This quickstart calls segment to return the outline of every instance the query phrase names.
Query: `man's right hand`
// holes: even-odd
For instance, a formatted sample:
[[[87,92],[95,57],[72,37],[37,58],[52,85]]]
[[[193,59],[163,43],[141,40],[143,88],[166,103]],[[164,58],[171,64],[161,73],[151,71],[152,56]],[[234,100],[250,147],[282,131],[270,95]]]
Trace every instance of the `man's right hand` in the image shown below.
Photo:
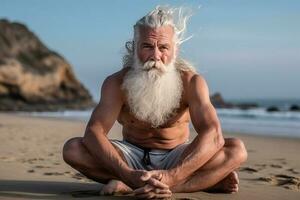
[[[122,177],[120,177],[123,182],[127,185],[133,189],[139,188],[145,185],[146,185],[146,183],[143,179],[142,177],[144,177],[147,173],[147,171],[143,170],[131,170],[124,173]]]
[[[155,171],[136,170],[132,170],[127,176],[127,180],[123,180],[133,189],[135,189],[134,191],[134,195],[139,198],[148,198],[146,199],[155,198],[164,198],[171,197],[172,193],[169,188],[170,187],[159,180],[162,178],[162,174],[159,174]]]
[[[160,188],[164,188],[168,187],[167,185],[159,181],[161,178],[159,177],[151,171],[141,170],[131,170],[124,173],[125,174],[121,178],[125,184],[126,183],[129,186],[134,189],[142,187],[146,185],[147,184],[154,185],[152,186]]]

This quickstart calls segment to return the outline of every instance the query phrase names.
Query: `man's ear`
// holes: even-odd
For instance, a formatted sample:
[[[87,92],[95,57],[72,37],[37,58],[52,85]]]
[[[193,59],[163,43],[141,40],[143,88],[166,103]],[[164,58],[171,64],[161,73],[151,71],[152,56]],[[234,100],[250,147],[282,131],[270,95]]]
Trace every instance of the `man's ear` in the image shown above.
[[[135,49],[135,43],[133,39],[132,44],[132,50],[134,53]]]

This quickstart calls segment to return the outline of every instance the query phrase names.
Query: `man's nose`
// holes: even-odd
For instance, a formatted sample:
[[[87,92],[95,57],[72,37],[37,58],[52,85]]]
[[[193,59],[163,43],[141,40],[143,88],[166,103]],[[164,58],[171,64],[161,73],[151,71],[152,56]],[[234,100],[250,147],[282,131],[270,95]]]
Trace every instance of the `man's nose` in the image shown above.
[[[153,59],[156,61],[160,61],[161,57],[161,53],[158,47],[155,47],[153,50]]]

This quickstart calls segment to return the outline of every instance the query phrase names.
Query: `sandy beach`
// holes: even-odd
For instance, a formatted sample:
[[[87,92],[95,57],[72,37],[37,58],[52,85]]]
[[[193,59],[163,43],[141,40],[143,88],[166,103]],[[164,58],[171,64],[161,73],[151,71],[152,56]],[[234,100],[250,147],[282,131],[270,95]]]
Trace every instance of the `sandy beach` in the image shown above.
[[[99,196],[100,184],[87,179],[67,165],[62,159],[62,148],[65,141],[72,137],[78,136],[82,136],[85,128],[85,123],[81,121],[59,119],[55,118],[41,118],[22,115],[1,113],[0,116],[0,199],[102,199],[135,199],[130,196]],[[242,139],[245,143],[248,150],[248,161],[239,169],[240,183],[240,192],[236,194],[214,194],[201,192],[186,194],[174,194],[172,199],[210,199],[214,200],[223,199],[266,199],[264,200],[273,199],[300,199],[300,140],[291,138],[282,138],[255,136],[240,134],[223,133],[225,137],[237,137]],[[112,138],[121,138],[121,127],[116,124],[110,132],[109,136]],[[191,139],[195,136],[195,132],[191,130]]]

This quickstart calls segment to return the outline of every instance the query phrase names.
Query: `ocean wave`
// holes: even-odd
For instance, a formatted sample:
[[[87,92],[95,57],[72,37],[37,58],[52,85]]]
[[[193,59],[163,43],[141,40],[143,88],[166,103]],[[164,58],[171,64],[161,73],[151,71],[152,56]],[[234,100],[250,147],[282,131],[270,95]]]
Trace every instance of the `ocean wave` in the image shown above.
[[[256,119],[275,120],[300,121],[300,112],[285,111],[273,112],[268,112],[263,108],[256,108],[254,109],[245,110],[239,109],[217,109],[218,116],[224,118],[239,118]]]

